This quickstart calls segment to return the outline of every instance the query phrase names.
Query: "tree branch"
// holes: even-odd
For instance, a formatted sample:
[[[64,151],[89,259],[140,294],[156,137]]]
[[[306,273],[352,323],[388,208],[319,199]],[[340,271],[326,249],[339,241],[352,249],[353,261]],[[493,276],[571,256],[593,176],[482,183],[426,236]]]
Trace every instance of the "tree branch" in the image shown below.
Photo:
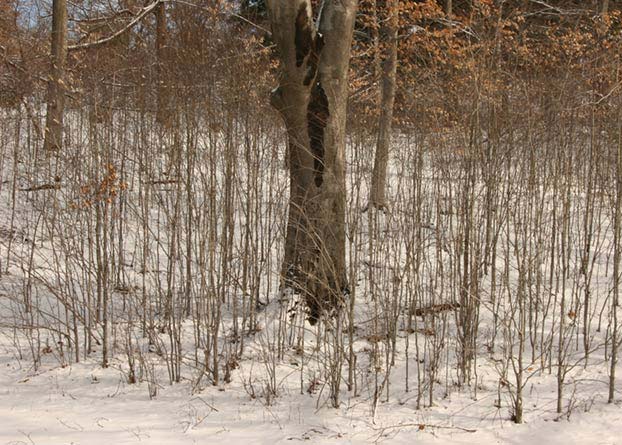
[[[126,32],[130,30],[146,16],[150,13],[160,4],[170,0],[155,0],[153,3],[143,8],[141,12],[137,15],[123,28],[111,35],[105,38],[96,41],[73,45],[68,46],[68,51],[73,51],[82,50],[105,44],[110,42],[124,34]]]

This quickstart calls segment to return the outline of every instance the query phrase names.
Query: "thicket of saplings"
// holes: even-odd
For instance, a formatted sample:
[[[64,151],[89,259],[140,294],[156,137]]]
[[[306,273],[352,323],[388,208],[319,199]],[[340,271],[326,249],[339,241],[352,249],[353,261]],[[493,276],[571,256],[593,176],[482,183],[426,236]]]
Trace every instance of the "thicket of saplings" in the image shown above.
[[[349,127],[347,157],[347,246],[350,290],[339,313],[310,327],[300,299],[278,293],[288,197],[284,129],[266,97],[275,71],[269,71],[270,49],[220,40],[225,29],[214,26],[204,42],[187,43],[167,81],[167,124],[156,123],[157,84],[128,78],[139,69],[148,74],[151,64],[124,66],[117,60],[103,76],[86,64],[74,80],[77,87],[69,93],[61,152],[43,152],[44,85],[3,111],[0,126],[1,271],[2,333],[13,341],[18,358],[35,372],[43,367],[93,361],[118,369],[129,384],[142,383],[153,398],[164,385],[189,380],[193,391],[242,381],[250,397],[277,404],[285,386],[299,385],[300,393],[316,393],[318,403],[337,407],[352,396],[367,400],[374,414],[378,403],[409,391],[414,409],[428,407],[455,391],[496,393],[494,404],[517,422],[523,420],[524,391],[531,377],[551,376],[557,383],[557,413],[569,416],[578,399],[568,383],[580,369],[602,370],[602,397],[615,400],[615,369],[620,340],[618,316],[622,190],[622,117],[616,48],[600,49],[601,58],[590,58],[578,50],[557,61],[558,69],[513,66],[497,52],[494,39],[462,57],[463,66],[428,75],[424,62],[412,69],[419,77],[401,78],[388,184],[389,203],[385,210],[367,209],[375,136],[354,97]],[[210,65],[192,65],[192,53],[198,48]],[[238,373],[241,363],[253,361],[252,372]]]

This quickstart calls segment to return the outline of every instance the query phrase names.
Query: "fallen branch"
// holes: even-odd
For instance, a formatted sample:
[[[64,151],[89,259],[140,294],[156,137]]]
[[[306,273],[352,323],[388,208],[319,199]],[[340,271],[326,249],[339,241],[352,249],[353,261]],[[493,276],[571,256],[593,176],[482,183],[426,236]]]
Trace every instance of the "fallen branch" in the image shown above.
[[[406,424],[401,424],[390,426],[384,427],[372,428],[376,431],[379,431],[376,442],[389,430],[399,429],[404,428],[411,428],[416,427],[419,431],[423,431],[427,428],[432,429],[444,429],[457,430],[462,431],[468,433],[474,433],[478,431],[476,429],[472,429],[456,426],[440,425],[421,423],[410,423]]]
[[[431,314],[436,314],[447,311],[454,310],[460,308],[460,303],[443,303],[445,304],[440,304],[425,306],[427,307],[419,308],[415,309],[415,316],[423,316]]]
[[[165,180],[154,180],[149,182],[150,185],[166,185],[175,184],[179,182],[177,179],[169,179]]]
[[[27,188],[23,188],[19,190],[21,191],[28,192],[40,191],[49,190],[55,190],[60,189],[60,184],[44,184],[40,185]]]
[[[474,433],[478,431],[475,429],[471,429],[457,426],[441,425],[430,424],[420,423],[410,423],[406,424],[401,424],[387,427],[377,428],[374,429],[379,430],[385,431],[389,429],[392,429],[406,427],[416,427],[420,430],[424,430],[425,428],[448,429],[454,429],[459,430],[465,432]]]

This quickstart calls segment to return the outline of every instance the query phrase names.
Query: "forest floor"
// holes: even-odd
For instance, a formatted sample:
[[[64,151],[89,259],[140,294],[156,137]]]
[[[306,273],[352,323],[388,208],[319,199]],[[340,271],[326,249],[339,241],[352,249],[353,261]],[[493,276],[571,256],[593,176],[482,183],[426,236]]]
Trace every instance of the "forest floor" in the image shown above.
[[[457,391],[431,408],[414,410],[414,393],[403,393],[378,406],[375,422],[371,420],[368,397],[345,398],[339,411],[326,406],[317,408],[317,396],[302,394],[291,385],[268,407],[260,398],[252,399],[245,388],[245,373],[251,365],[242,363],[229,385],[215,387],[211,386],[193,394],[190,382],[160,387],[156,398],[150,400],[146,384],[128,385],[120,368],[102,369],[99,363],[88,362],[40,370],[35,373],[14,356],[13,349],[4,337],[0,356],[0,444],[30,444],[45,445],[68,444],[204,444],[345,443],[496,444],[622,444],[622,407],[620,403],[607,405],[604,396],[587,397],[591,384],[602,386],[603,375],[584,375],[574,380],[575,387],[584,386],[569,412],[560,417],[555,412],[555,379],[544,374],[533,378],[526,387],[526,422],[521,425],[513,424],[504,408],[494,407],[496,392],[483,386],[476,398],[471,394]],[[396,373],[404,370],[397,366]]]
[[[388,336],[370,322],[385,313],[373,308],[373,295],[390,294],[390,266],[403,266],[404,257],[388,235],[374,261],[363,249],[369,244],[362,216],[359,238],[358,275],[363,277],[357,295],[352,338],[356,391],[346,391],[348,339],[341,339],[339,409],[330,407],[328,382],[321,380],[330,374],[331,350],[326,339],[334,334],[328,327],[321,333],[305,321],[301,310],[293,321],[286,309],[271,304],[259,314],[262,329],[244,331],[245,347],[239,348],[239,337],[231,335],[232,317],[225,307],[220,322],[219,355],[238,360],[229,375],[214,386],[204,372],[211,365],[203,361],[204,342],[196,345],[192,320],[180,316],[181,382],[172,384],[165,353],[152,349],[142,334],[139,322],[126,315],[126,296],[113,294],[114,309],[109,342],[112,355],[109,368],[101,368],[101,343],[96,340],[90,354],[84,354],[85,329],[77,333],[79,364],[58,338],[66,339],[87,305],[84,295],[94,295],[90,280],[77,286],[73,281],[92,272],[90,259],[77,250],[64,263],[55,256],[61,249],[46,239],[79,240],[86,238],[71,209],[42,226],[51,233],[29,235],[44,214],[24,198],[27,182],[17,187],[18,202],[14,209],[9,187],[0,191],[0,247],[11,254],[10,273],[0,276],[0,444],[56,445],[61,444],[103,445],[139,444],[169,445],[210,444],[369,443],[404,444],[622,444],[622,385],[618,384],[614,403],[607,404],[610,361],[607,357],[606,317],[601,331],[598,310],[607,308],[598,298],[608,298],[611,280],[605,240],[612,239],[604,222],[595,243],[591,343],[587,366],[580,346],[579,315],[568,316],[565,338],[565,376],[562,413],[557,413],[557,350],[550,346],[542,356],[525,342],[523,369],[524,422],[518,426],[512,419],[515,361],[504,335],[516,344],[512,305],[503,306],[506,322],[494,324],[490,299],[483,297],[470,385],[458,386],[456,314],[446,311],[432,322],[415,322],[438,330],[414,329],[410,335],[402,315],[396,323],[395,365],[376,365],[370,361],[374,347],[383,360],[382,343]],[[435,212],[434,206],[452,193],[437,193],[433,187],[453,187],[449,180],[428,183],[428,214],[437,216],[435,231],[426,223],[424,276],[433,277],[436,283],[456,283],[456,277],[445,276],[452,268],[436,273],[434,257],[437,244],[459,240],[459,228],[450,212]],[[403,197],[402,212],[389,232],[398,236],[413,228],[407,213],[412,203]],[[163,267],[140,272],[138,259],[128,272],[128,284],[140,283],[141,273],[164,278]],[[547,332],[546,344],[555,346],[555,333],[548,333],[556,318],[552,309],[533,333]],[[372,269],[384,270],[376,291],[365,290],[365,274]],[[568,294],[575,301],[582,281],[573,268]],[[138,362],[137,383],[128,384],[128,355]],[[66,289],[78,293],[75,314],[67,315]],[[389,373],[389,387],[384,386],[374,414],[374,387]],[[36,317],[25,314],[26,288],[35,299]],[[128,258],[140,243],[127,234]],[[277,330],[286,350],[277,358]],[[156,249],[150,261],[170,257]],[[276,285],[260,295],[274,297]],[[578,209],[572,221],[583,221],[583,214]],[[513,288],[502,294],[511,304]],[[204,336],[209,324],[199,317]],[[448,265],[458,263],[443,252]],[[300,332],[304,348],[295,347]],[[444,295],[434,303],[453,301]],[[491,338],[497,338],[496,348],[489,348]],[[32,356],[42,357],[35,369]],[[166,352],[166,334],[159,340]],[[517,281],[514,268],[507,279]],[[496,271],[504,271],[501,256]],[[63,271],[66,266],[76,267],[72,273]],[[169,245],[163,236],[157,246]],[[547,296],[552,308],[559,303]],[[136,221],[128,228],[144,227]],[[42,193],[39,203],[49,202]],[[571,265],[580,264],[576,254]],[[489,285],[484,276],[481,289]],[[230,353],[241,349],[240,357]]]

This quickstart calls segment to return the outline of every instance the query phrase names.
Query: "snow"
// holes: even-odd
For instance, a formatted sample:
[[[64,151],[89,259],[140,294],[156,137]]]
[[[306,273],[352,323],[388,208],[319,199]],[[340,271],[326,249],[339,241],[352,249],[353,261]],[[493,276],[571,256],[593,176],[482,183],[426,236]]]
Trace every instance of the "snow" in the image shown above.
[[[506,409],[494,407],[494,392],[482,390],[476,400],[464,392],[455,392],[431,408],[414,410],[414,394],[398,391],[391,402],[380,404],[375,422],[371,422],[368,402],[362,397],[346,399],[342,408],[318,407],[316,395],[301,394],[291,385],[273,406],[267,406],[258,398],[253,400],[243,388],[243,377],[249,368],[241,370],[231,384],[218,387],[208,387],[193,395],[190,382],[162,386],[154,399],[150,400],[145,384],[129,385],[115,363],[108,369],[102,369],[98,363],[88,362],[46,369],[36,373],[24,368],[5,345],[0,356],[0,444],[136,444],[185,444],[226,443],[231,444],[334,443],[367,444],[372,443],[410,444],[414,442],[422,444],[508,444],[543,443],[548,445],[589,444],[622,444],[622,407],[619,403],[610,405],[597,393],[577,400],[569,417],[555,415],[555,379],[536,376],[527,387],[529,404],[524,425],[516,425],[508,420]],[[591,382],[603,376],[586,374],[576,380],[587,385],[580,393],[589,394],[589,386],[603,386],[601,381]]]
[[[61,225],[37,234],[34,243],[24,240],[37,226],[42,200],[19,198],[14,226],[10,221],[10,190],[5,186],[0,195],[0,229],[11,227],[20,235],[13,240],[11,273],[0,278],[0,444],[161,444],[165,445],[226,443],[231,444],[347,443],[428,444],[622,444],[622,394],[618,388],[615,404],[606,404],[609,364],[602,346],[607,333],[591,333],[594,349],[585,368],[580,347],[570,349],[566,362],[569,366],[564,389],[563,413],[556,413],[557,387],[555,363],[547,367],[539,357],[525,344],[524,424],[516,425],[511,421],[511,394],[503,380],[513,380],[511,368],[504,376],[502,351],[486,352],[486,342],[492,337],[490,318],[494,307],[487,299],[482,303],[476,374],[471,386],[458,387],[455,373],[457,344],[453,314],[430,328],[447,326],[443,357],[444,368],[437,372],[431,407],[426,393],[421,407],[417,409],[415,341],[422,350],[420,367],[430,366],[430,351],[439,346],[420,321],[415,335],[409,335],[401,324],[395,363],[391,370],[388,402],[384,390],[372,414],[374,386],[370,360],[374,332],[368,325],[373,313],[371,295],[359,292],[356,310],[357,331],[352,345],[357,357],[357,392],[347,391],[342,379],[340,408],[330,407],[328,381],[324,381],[331,351],[317,345],[316,330],[300,317],[292,322],[284,322],[295,302],[286,298],[283,307],[273,291],[270,304],[260,313],[260,330],[246,336],[247,345],[228,382],[212,386],[203,375],[193,353],[200,350],[194,342],[192,321],[186,321],[182,327],[183,362],[180,382],[170,384],[162,353],[129,327],[136,359],[140,361],[138,383],[128,384],[128,366],[123,344],[114,348],[109,368],[101,368],[99,345],[86,359],[82,351],[79,364],[62,355],[54,329],[63,312],[59,299],[44,283],[72,289],[83,304],[87,290],[53,269],[58,263],[72,266],[77,276],[81,264],[56,260],[52,233],[66,229],[66,243],[80,238],[80,227],[71,227],[73,214],[58,214]],[[128,285],[140,284],[142,278],[149,287],[162,277],[167,235],[152,242],[149,273],[139,273],[140,232],[132,227],[141,217],[135,208],[128,226],[126,258],[135,264],[127,271]],[[422,225],[425,247],[430,253],[420,275],[434,280],[435,251],[447,260],[456,232],[441,221],[430,221]],[[610,234],[604,230],[596,238],[600,254],[594,254],[592,318],[610,289]],[[32,287],[39,309],[40,333],[28,331],[29,315],[22,312],[20,299],[31,249],[37,286]],[[370,269],[401,267],[404,258],[390,240],[379,249],[388,256],[372,259],[360,252],[360,276]],[[274,338],[283,329],[302,329],[306,335],[302,352],[288,345],[281,360],[276,357]],[[29,351],[31,336],[41,335],[41,345],[51,345],[35,370]],[[262,213],[263,233],[279,234],[278,224]],[[166,232],[167,220],[159,216],[150,229],[155,233]],[[231,313],[223,309],[222,338],[232,326]],[[130,322],[117,303],[115,322],[124,327]],[[360,244],[367,245],[366,217],[360,217]],[[386,220],[383,233],[398,233],[402,228]],[[278,247],[269,239],[266,257],[278,255]],[[569,339],[580,327],[573,320],[569,320]],[[392,211],[410,212],[409,200]],[[0,239],[3,262],[8,236]],[[405,357],[405,341],[411,341],[410,358]],[[434,194],[433,185],[424,184],[424,193]],[[409,392],[405,387],[407,363],[409,363]],[[125,335],[120,326],[115,340],[120,341]],[[237,213],[239,227],[244,224],[244,215]],[[483,277],[481,286],[484,290],[491,277]],[[264,263],[261,273],[273,273]],[[551,329],[550,318],[541,329]],[[352,207],[362,207],[353,197]],[[426,209],[434,216],[433,204]],[[272,268],[278,268],[278,261],[273,259]],[[285,187],[277,183],[278,194]],[[511,313],[511,306],[500,309]]]

